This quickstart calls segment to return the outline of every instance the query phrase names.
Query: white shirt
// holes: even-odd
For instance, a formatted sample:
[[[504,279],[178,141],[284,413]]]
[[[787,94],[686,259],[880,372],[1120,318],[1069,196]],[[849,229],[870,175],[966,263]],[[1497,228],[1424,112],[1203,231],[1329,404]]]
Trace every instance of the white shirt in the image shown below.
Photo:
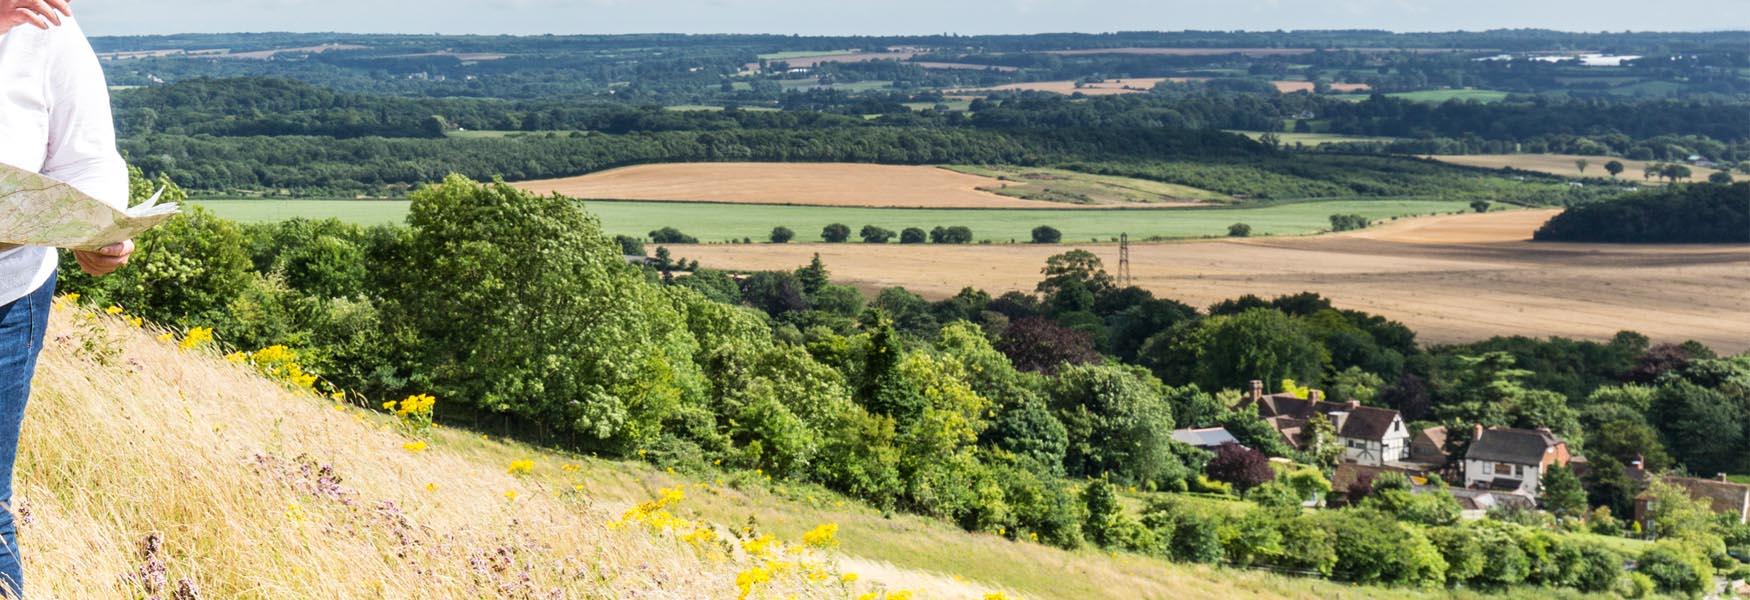
[[[100,200],[125,210],[128,197],[128,177],[125,163],[117,152],[107,84],[98,59],[77,23],[64,16],[62,25],[45,31],[27,24],[0,34],[0,162],[37,172],[67,183]],[[57,265],[57,251],[48,248],[16,247],[0,251],[0,305],[8,304],[38,289],[50,277]]]

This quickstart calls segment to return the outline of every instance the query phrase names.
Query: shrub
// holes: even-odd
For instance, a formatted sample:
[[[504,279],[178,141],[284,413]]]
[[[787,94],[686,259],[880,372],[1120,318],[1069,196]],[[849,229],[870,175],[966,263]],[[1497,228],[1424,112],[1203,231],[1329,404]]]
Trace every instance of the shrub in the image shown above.
[[[693,244],[698,243],[698,239],[694,237],[687,235],[673,227],[663,227],[663,228],[650,232],[649,236],[653,242],[661,244]]]
[[[1438,549],[1422,534],[1399,524],[1389,516],[1370,510],[1359,509],[1332,512],[1321,515],[1333,534],[1336,559],[1331,576],[1339,580],[1360,583],[1379,583],[1423,586],[1443,583],[1447,566]]]
[[[1033,229],[1031,233],[1032,242],[1036,244],[1056,244],[1061,242],[1062,236],[1061,232],[1057,229],[1050,226],[1042,226]]]
[[[921,244],[927,242],[927,235],[925,231],[919,228],[913,227],[903,228],[900,234],[900,244]]]
[[[1614,589],[1622,575],[1622,557],[1616,553],[1600,546],[1587,544],[1579,547],[1579,562],[1572,566],[1573,576],[1571,584],[1580,591],[1590,593],[1603,593]]]
[[[1092,480],[1084,489],[1081,498],[1085,511],[1086,519],[1082,529],[1088,540],[1101,547],[1109,547],[1112,541],[1109,534],[1121,510],[1111,485],[1103,479]]]
[[[938,227],[932,229],[929,235],[931,243],[946,244],[966,244],[973,241],[973,234],[969,227],[962,226]]]
[[[895,235],[893,231],[872,225],[866,225],[860,230],[859,235],[864,243],[879,244],[884,244],[889,242]]]
[[[1642,572],[1630,572],[1623,583],[1621,593],[1625,598],[1637,599],[1650,597],[1656,591],[1656,584],[1651,577]]]
[[[782,244],[787,243],[793,240],[795,235],[793,230],[780,226],[773,229],[769,237],[769,242],[777,244]]]
[[[1713,570],[1709,561],[1696,550],[1673,541],[1661,541],[1641,555],[1637,564],[1638,571],[1650,578],[1659,592],[1692,596],[1698,596],[1712,588]]]
[[[834,223],[823,228],[821,236],[824,241],[830,243],[841,243],[845,242],[849,239],[851,232],[850,228],[845,224]]]
[[[634,237],[623,235],[615,235],[615,242],[619,244],[622,254],[629,256],[645,256],[646,252],[643,241]]]
[[[1242,493],[1269,482],[1275,478],[1275,472],[1264,453],[1232,443],[1223,445],[1216,450],[1215,456],[1209,463],[1206,470],[1211,478],[1231,484]]]
[[[1228,226],[1228,237],[1249,237],[1252,232],[1252,228],[1249,224],[1241,223],[1236,223]]]
[[[1282,551],[1275,564],[1282,568],[1313,571],[1327,577],[1331,575],[1337,560],[1332,532],[1308,517],[1295,513],[1289,513],[1278,521],[1282,537]]]
[[[1282,533],[1276,522],[1279,516],[1268,511],[1251,511],[1244,516],[1228,522],[1219,529],[1225,558],[1229,564],[1248,566],[1274,563],[1284,550]]]
[[[1216,563],[1222,559],[1224,550],[1218,525],[1213,519],[1190,512],[1182,512],[1175,515],[1173,533],[1169,547],[1169,551],[1173,559],[1183,562],[1202,563]]]
[[[1365,217],[1357,214],[1336,214],[1330,216],[1331,230],[1335,232],[1339,232],[1365,229],[1371,225],[1371,221]]]

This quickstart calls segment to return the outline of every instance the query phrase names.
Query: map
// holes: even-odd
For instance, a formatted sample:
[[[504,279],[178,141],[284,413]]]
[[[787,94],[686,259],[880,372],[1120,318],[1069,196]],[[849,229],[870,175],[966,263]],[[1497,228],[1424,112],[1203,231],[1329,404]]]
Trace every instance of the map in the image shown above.
[[[91,250],[130,239],[177,214],[180,208],[175,203],[157,204],[163,189],[141,204],[123,211],[81,192],[69,184],[0,162],[0,247],[22,245]]]

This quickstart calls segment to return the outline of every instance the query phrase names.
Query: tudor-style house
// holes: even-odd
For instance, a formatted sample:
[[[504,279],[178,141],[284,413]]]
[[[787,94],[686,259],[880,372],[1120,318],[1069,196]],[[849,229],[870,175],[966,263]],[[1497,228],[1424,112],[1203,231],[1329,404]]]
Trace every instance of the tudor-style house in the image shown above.
[[[1398,412],[1390,409],[1363,406],[1356,402],[1337,403],[1322,401],[1322,391],[1314,390],[1304,399],[1289,393],[1265,394],[1263,381],[1253,380],[1251,390],[1241,406],[1255,406],[1259,414],[1294,447],[1299,448],[1309,418],[1329,419],[1344,450],[1342,457],[1344,462],[1375,466],[1406,460],[1409,456],[1409,446],[1411,435]]]
[[[1483,428],[1478,424],[1464,457],[1464,487],[1524,494],[1537,497],[1542,476],[1551,465],[1568,466],[1571,458],[1566,442],[1546,428],[1534,430],[1503,428]]]

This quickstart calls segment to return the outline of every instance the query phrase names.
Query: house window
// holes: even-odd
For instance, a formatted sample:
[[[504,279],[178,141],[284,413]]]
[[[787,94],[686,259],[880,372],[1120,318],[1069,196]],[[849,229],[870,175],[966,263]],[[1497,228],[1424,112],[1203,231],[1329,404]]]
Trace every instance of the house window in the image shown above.
[[[1365,442],[1358,441],[1352,440],[1348,440],[1348,447],[1352,449],[1366,449],[1366,445]]]
[[[1494,474],[1510,476],[1514,474],[1514,465],[1507,463],[1495,463],[1493,470]]]

